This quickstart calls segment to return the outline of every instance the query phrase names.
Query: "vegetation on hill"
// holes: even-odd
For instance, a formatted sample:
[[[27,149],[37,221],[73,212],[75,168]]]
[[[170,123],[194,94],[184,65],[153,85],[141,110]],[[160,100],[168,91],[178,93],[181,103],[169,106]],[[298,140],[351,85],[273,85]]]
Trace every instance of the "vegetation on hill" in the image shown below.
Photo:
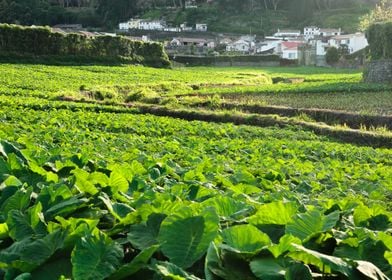
[[[71,60],[82,57],[89,58],[91,62],[101,58],[109,60],[120,60],[126,63],[146,64],[151,66],[166,67],[170,65],[169,60],[161,44],[154,42],[146,42],[131,40],[129,38],[121,36],[101,36],[89,37],[78,34],[63,34],[51,31],[50,28],[40,27],[24,27],[16,25],[0,24],[0,51],[1,55],[24,57],[39,56],[53,56],[66,57]]]
[[[88,27],[98,27],[115,28],[118,23],[134,16],[143,15],[147,17],[158,18],[165,17],[170,23],[177,24],[185,22],[192,23],[199,21],[208,22],[210,30],[221,32],[234,32],[263,34],[269,33],[279,27],[294,27],[299,28],[308,24],[316,24],[329,27],[341,27],[345,30],[352,31],[357,29],[360,17],[366,14],[378,0],[347,0],[343,1],[333,0],[265,0],[261,1],[251,0],[240,1],[236,0],[217,0],[213,1],[199,0],[195,1],[199,8],[195,9],[185,9],[185,0],[164,1],[160,0],[119,0],[115,1],[103,0],[46,0],[40,1],[18,0],[1,0],[0,5],[0,22],[11,23],[45,25],[52,25],[60,23],[80,23]]]

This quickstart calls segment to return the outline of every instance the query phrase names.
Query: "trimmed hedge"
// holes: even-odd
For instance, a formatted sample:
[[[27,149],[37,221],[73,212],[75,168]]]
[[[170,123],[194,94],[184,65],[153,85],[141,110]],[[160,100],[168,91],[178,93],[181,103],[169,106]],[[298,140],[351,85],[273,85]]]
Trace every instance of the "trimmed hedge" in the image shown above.
[[[25,56],[28,57],[34,56],[75,57],[87,57],[92,60],[97,59],[109,59],[126,61],[129,63],[136,63],[159,67],[166,67],[170,65],[169,60],[161,44],[137,41],[132,40],[122,36],[103,36],[89,37],[79,34],[70,33],[65,35],[60,33],[53,32],[47,27],[25,27],[17,25],[0,24],[0,55],[15,55],[15,57]]]
[[[248,63],[277,62],[278,65],[280,61],[280,57],[276,55],[257,55],[253,56],[249,55],[243,55],[239,56],[212,56],[208,57],[188,56],[174,56],[170,58],[176,62],[191,65],[212,65],[222,63],[234,64],[237,63]]]
[[[371,25],[367,31],[366,36],[368,40],[369,44],[369,48],[370,54],[372,60],[387,59],[392,59],[392,22],[387,23],[383,23],[375,24]]]

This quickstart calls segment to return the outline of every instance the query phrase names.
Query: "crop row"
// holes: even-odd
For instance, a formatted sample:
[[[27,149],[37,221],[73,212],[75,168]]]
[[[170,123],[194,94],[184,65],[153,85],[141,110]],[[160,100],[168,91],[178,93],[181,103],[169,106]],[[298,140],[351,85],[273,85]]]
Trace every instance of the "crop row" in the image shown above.
[[[85,110],[95,106],[66,104],[63,108],[52,106],[62,102],[47,102],[45,110],[34,111],[41,99],[29,98],[13,99],[9,97],[0,104],[0,139],[7,140],[0,143],[0,275],[6,279],[106,279],[154,279],[286,279],[338,278],[357,279],[386,279],[392,276],[392,238],[390,234],[392,218],[392,151],[385,149],[375,149],[335,143],[296,128],[261,128],[185,121],[147,115],[122,114]]]

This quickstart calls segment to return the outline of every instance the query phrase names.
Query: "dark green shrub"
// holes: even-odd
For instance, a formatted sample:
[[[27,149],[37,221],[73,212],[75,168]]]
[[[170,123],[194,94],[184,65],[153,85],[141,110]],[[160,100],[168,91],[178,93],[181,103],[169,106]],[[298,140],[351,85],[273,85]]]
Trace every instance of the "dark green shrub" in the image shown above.
[[[16,25],[0,24],[0,57],[9,54],[16,56],[54,56],[73,57],[77,60],[80,58],[88,58],[93,61],[100,59],[111,59],[129,63],[137,63],[160,67],[166,67],[170,65],[169,60],[161,44],[157,43],[145,43],[140,41],[136,41],[120,36],[103,36],[89,37],[79,34],[63,34],[51,32],[50,28],[46,27],[24,27]]]
[[[334,47],[329,47],[326,53],[326,62],[331,65],[336,63],[338,62],[340,58],[339,51],[338,49]]]

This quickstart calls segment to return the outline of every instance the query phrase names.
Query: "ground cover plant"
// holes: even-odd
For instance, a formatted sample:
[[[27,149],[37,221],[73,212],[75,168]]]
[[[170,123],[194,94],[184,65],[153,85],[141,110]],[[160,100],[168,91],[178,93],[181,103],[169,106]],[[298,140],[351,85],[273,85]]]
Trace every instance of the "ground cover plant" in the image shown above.
[[[286,72],[275,69],[202,69],[166,70],[137,67],[109,67],[97,66],[69,67],[26,65],[0,65],[1,74],[0,114],[0,278],[11,279],[251,279],[384,279],[392,278],[392,151],[339,143],[296,126],[262,128],[182,120],[141,114],[136,107],[118,106],[123,100],[103,96],[103,100],[113,100],[111,104],[63,101],[57,97],[72,93],[77,97],[96,100],[91,87],[119,86],[123,88],[137,84],[151,84],[154,78],[157,83],[177,82],[180,88],[202,82],[208,84],[258,83],[271,84],[275,77],[288,78],[306,74],[310,69],[290,69]],[[325,70],[323,78],[342,75],[339,79],[344,84],[345,71]],[[175,88],[160,94],[176,95]],[[352,79],[359,79],[359,74],[354,72]]]
[[[260,129],[245,126],[221,125],[128,114],[105,113],[46,108],[43,112],[10,105],[0,110],[3,125],[0,131],[1,145],[2,186],[1,190],[2,226],[0,261],[5,279],[57,279],[62,275],[76,279],[133,278],[206,279],[270,279],[304,279],[299,277],[335,277],[357,279],[366,275],[377,275],[370,279],[386,279],[382,273],[390,276],[391,261],[390,257],[391,187],[392,154],[390,150],[377,150],[334,143],[296,128],[280,129],[276,128]],[[97,263],[99,268],[90,273]]]

